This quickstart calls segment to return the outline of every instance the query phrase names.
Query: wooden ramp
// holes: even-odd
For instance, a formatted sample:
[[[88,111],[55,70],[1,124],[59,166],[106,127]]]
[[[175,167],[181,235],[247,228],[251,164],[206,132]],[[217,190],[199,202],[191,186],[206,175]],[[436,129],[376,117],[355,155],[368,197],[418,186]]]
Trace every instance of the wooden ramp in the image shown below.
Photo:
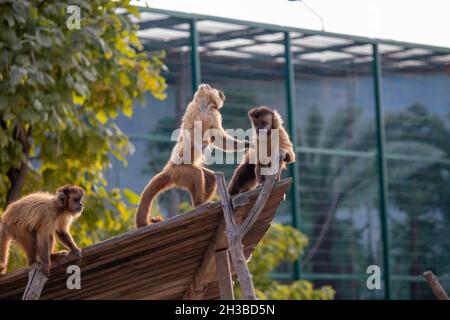
[[[219,299],[220,294],[216,269],[216,258],[221,270],[226,270],[228,262],[228,240],[225,232],[226,226],[222,204],[218,202],[211,208],[198,208],[192,211],[140,229],[134,230],[83,249],[83,259],[78,263],[75,258],[67,257],[51,270],[51,277],[44,286],[40,299]],[[286,191],[291,183],[291,179],[286,179],[275,183],[260,214],[255,222],[242,239],[245,257],[249,258],[254,249],[266,232]],[[0,299],[21,299],[28,281],[28,269],[19,269],[0,278]],[[231,198],[231,204],[238,224],[250,213],[262,189],[257,189]],[[67,267],[74,264],[80,265],[81,271],[81,290],[68,290],[66,284],[68,276],[66,272]]]

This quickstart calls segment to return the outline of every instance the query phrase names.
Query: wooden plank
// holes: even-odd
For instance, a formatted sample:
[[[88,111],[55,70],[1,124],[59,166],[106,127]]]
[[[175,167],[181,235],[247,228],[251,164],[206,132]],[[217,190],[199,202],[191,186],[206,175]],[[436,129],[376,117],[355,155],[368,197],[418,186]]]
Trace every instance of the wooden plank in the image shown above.
[[[423,275],[427,281],[433,292],[438,300],[450,300],[450,298],[449,297],[436,276],[431,271],[427,271],[423,273]]]
[[[113,275],[102,278],[102,283],[97,284],[93,281],[88,284],[82,284],[82,289],[74,291],[66,290],[64,291],[58,290],[49,295],[45,294],[42,297],[46,299],[92,299],[95,297],[104,296],[104,299],[108,298],[118,292],[124,292],[128,290],[130,294],[135,289],[139,289],[146,285],[155,287],[160,283],[165,283],[172,277],[181,277],[180,272],[191,270],[195,270],[202,256],[201,253],[197,252],[176,263],[170,263],[161,267],[165,270],[162,274],[161,269],[148,269],[147,272],[140,272],[142,273],[132,272],[121,274],[119,278]]]
[[[222,300],[234,300],[233,284],[232,280],[228,249],[227,250],[216,251],[216,263],[217,277],[219,285],[220,295]]]
[[[239,226],[236,232],[236,237],[242,238],[249,230],[258,219],[268,199],[273,188],[275,182],[276,176],[268,176],[265,181],[261,191],[254,206],[249,214],[245,219]]]
[[[23,295],[22,300],[39,300],[40,297],[45,284],[46,283],[48,279],[44,274],[41,268],[39,267],[33,267],[29,272],[29,279]]]
[[[181,268],[181,262],[194,256],[196,260],[197,266],[207,243],[210,238],[204,237],[200,240],[205,244],[201,245],[196,244],[195,239],[177,244],[165,255],[154,258],[145,256],[136,261],[130,260],[127,264],[121,263],[117,265],[112,265],[112,268],[105,268],[94,270],[82,276],[82,285],[83,289],[74,293],[73,291],[72,295],[81,295],[86,296],[92,293],[91,288],[103,290],[119,284],[122,278],[126,283],[131,279],[135,282],[139,282],[143,280],[153,278],[155,280],[163,269],[166,273],[172,272],[177,273],[177,265]],[[46,298],[50,298],[52,291],[56,291],[56,294],[61,293],[59,288],[55,288],[48,293],[46,289],[44,293]],[[67,290],[67,294],[71,295],[71,293]]]

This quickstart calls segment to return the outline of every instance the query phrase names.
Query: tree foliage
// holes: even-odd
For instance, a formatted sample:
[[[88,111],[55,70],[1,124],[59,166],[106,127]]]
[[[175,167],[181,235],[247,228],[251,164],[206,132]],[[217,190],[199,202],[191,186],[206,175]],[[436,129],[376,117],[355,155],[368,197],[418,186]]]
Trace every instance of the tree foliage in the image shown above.
[[[131,117],[133,113],[133,100],[143,98],[145,91],[150,91],[156,98],[165,99],[165,83],[159,72],[164,68],[163,54],[149,56],[141,52],[142,46],[136,35],[136,27],[126,14],[116,15],[116,9],[120,8],[137,17],[138,11],[126,1],[95,0],[89,1],[44,1],[4,0],[0,3],[0,146],[0,208],[24,194],[40,189],[53,191],[62,184],[71,183],[84,187],[87,192],[85,211],[72,231],[79,246],[84,247],[132,229],[133,213],[140,198],[130,190],[108,189],[104,174],[111,166],[112,156],[126,164],[126,157],[132,150],[132,146],[114,120],[121,114]],[[329,287],[315,289],[309,281],[296,281],[288,285],[270,279],[269,273],[283,261],[294,261],[302,252],[308,241],[301,233],[289,227],[274,225],[254,254],[251,265],[259,297],[278,299],[331,299],[335,292]],[[66,26],[68,4],[81,7],[81,30],[69,30]],[[15,249],[12,254],[12,269],[24,264],[24,257]],[[185,211],[190,209],[189,203],[182,203],[179,209]]]
[[[275,280],[270,276],[270,272],[274,271],[281,263],[292,262],[299,258],[308,244],[308,240],[304,234],[292,227],[279,224],[273,224],[259,245],[255,250],[249,264],[250,271],[253,275],[253,279],[258,298],[263,299],[281,299],[304,300],[326,300],[333,299],[335,292],[330,286],[324,286],[315,290],[312,283],[306,280],[299,280],[286,284]]]
[[[126,164],[126,156],[133,149],[127,138],[116,124],[115,119],[121,114],[131,117],[133,113],[133,100],[143,98],[145,92],[150,91],[157,99],[164,99],[166,84],[160,72],[164,67],[163,54],[149,55],[145,54],[136,33],[137,27],[131,20],[131,16],[138,17],[139,11],[126,1],[95,0],[91,1],[41,1],[7,0],[0,3],[0,133],[0,207],[4,208],[10,202],[15,200],[22,194],[41,189],[53,191],[62,184],[71,183],[84,187],[87,192],[86,208],[76,231],[81,246],[86,245],[129,229],[131,221],[130,217],[134,209],[128,205],[136,204],[138,197],[129,190],[107,190],[107,182],[104,176],[105,171],[111,167],[112,156]],[[81,29],[69,30],[66,25],[68,5],[78,5],[81,9]],[[128,14],[115,14],[118,7]]]

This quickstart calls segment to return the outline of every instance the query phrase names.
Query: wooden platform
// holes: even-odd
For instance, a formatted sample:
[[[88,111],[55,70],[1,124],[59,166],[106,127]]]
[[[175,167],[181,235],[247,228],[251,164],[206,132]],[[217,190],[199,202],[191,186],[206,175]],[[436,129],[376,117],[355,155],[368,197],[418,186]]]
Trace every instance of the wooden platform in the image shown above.
[[[229,248],[225,234],[225,224],[221,205],[218,201],[212,208],[199,208],[192,211],[140,229],[134,230],[83,249],[83,260],[79,263],[73,258],[69,257],[62,261],[60,266],[54,266],[51,271],[52,275],[43,289],[41,299],[216,299],[220,297],[217,280],[215,255],[217,251]],[[291,183],[291,179],[286,179],[276,183],[260,216],[243,240],[245,256],[248,258],[269,227],[288,187]],[[21,299],[28,280],[28,269],[21,269],[0,277],[0,299]],[[238,223],[250,212],[260,191],[257,189],[231,198]],[[78,264],[81,269],[81,290],[69,290],[66,286],[66,268],[72,264]]]

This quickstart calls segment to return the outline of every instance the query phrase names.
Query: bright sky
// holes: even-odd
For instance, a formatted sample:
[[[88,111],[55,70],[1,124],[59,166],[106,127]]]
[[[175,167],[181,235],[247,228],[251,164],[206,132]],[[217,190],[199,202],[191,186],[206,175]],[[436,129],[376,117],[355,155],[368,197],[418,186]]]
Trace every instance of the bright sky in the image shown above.
[[[322,16],[325,21],[325,31],[411,42],[450,47],[450,0],[322,0],[305,0],[308,5]],[[289,26],[321,30],[321,21],[300,2],[284,0],[148,0],[154,8],[203,14]]]

